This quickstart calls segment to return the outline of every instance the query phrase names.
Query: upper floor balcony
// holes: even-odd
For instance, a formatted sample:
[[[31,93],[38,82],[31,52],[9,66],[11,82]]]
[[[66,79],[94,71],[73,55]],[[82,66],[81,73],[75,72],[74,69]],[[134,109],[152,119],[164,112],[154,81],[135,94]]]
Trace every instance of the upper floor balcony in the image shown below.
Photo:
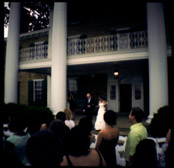
[[[82,57],[86,59],[91,57],[94,56],[104,55],[106,56],[111,55],[115,57],[120,56],[120,59],[122,56],[118,54],[126,53],[128,54],[133,53],[135,56],[135,53],[140,52],[146,52],[146,55],[148,55],[147,52],[148,43],[147,36],[147,31],[138,31],[136,32],[122,33],[118,34],[102,36],[89,38],[81,39],[68,39],[67,42],[67,51],[68,59],[77,58],[78,58]],[[26,48],[22,48],[20,51],[20,63],[35,62],[47,60],[51,60],[51,58],[48,54],[48,44],[41,44],[32,47]]]

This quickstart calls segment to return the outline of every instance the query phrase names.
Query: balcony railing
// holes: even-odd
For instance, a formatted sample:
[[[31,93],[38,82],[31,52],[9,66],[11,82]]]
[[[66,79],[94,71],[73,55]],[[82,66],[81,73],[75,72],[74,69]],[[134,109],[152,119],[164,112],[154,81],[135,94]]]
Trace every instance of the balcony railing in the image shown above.
[[[113,51],[126,50],[140,48],[146,48],[147,46],[147,32],[145,31],[141,31],[137,32],[133,32],[129,33],[119,34],[105,36],[93,37],[95,38],[80,39],[68,40],[68,55],[76,55],[92,53],[107,52]]]
[[[88,54],[92,54],[104,52],[109,52],[118,51],[129,50],[134,49],[147,48],[148,43],[147,40],[147,32],[145,31],[137,31],[139,32],[134,32],[111,35],[82,39],[78,39],[68,40],[68,44],[67,48],[68,56],[75,55]],[[32,47],[26,48],[22,48],[20,51],[20,61],[28,61],[33,60],[44,59],[48,58],[48,45],[46,44],[44,45],[39,45]]]
[[[37,45],[33,47],[23,48],[20,50],[20,61],[29,61],[34,60],[43,59],[47,58],[48,54],[48,45],[46,44],[42,45]]]

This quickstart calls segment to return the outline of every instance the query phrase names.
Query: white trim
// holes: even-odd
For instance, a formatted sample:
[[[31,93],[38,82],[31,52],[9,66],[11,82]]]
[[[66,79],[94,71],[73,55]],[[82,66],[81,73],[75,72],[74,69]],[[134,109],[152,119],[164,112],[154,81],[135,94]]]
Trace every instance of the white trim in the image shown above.
[[[107,52],[99,53],[93,54],[95,53],[89,54],[85,54],[77,55],[67,56],[67,65],[75,65],[86,64],[110,62],[120,61],[131,60],[135,60],[148,59],[148,50],[147,48],[145,49],[137,49],[130,52],[130,49],[129,51],[115,52]],[[42,68],[46,68],[51,67],[51,59],[38,59],[40,60],[35,61],[37,60],[23,62],[19,62],[19,69],[22,70],[29,69]],[[168,49],[168,56],[171,56],[171,49]]]
[[[86,64],[95,63],[113,62],[116,61],[133,60],[146,59],[148,58],[148,52],[146,48],[144,51],[142,50],[138,52],[126,52],[118,53],[113,52],[107,53],[100,53],[93,55],[95,54],[90,55],[90,54],[79,55],[73,56],[68,56],[67,64],[70,65]]]
[[[39,42],[34,42],[34,45],[43,45],[45,41],[37,41]]]
[[[41,60],[39,61],[38,59],[38,62],[31,61],[27,63],[19,63],[19,69],[22,70],[30,69],[41,68],[46,68],[51,67],[51,60],[46,60],[45,62],[45,60],[41,62]]]
[[[43,81],[45,79],[33,79],[33,81]]]
[[[20,39],[22,37],[35,35],[41,33],[45,33],[49,32],[49,28],[45,28],[47,29],[43,29],[30,32],[23,33],[19,35]]]

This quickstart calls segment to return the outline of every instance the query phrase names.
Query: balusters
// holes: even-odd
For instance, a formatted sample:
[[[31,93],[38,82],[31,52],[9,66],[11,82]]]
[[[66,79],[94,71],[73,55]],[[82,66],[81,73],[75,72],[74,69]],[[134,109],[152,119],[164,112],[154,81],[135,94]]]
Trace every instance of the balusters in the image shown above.
[[[76,39],[68,40],[67,45],[67,53],[69,56],[74,55],[87,54],[105,52],[118,51],[134,49],[139,48],[143,48],[147,47],[147,31],[137,31],[139,32],[134,32],[118,34],[113,35],[101,36],[92,38],[80,39]],[[44,59],[48,57],[48,44],[42,45],[44,44],[40,45],[37,45],[33,47],[26,48],[22,48],[20,51],[20,61],[28,61],[33,60]]]

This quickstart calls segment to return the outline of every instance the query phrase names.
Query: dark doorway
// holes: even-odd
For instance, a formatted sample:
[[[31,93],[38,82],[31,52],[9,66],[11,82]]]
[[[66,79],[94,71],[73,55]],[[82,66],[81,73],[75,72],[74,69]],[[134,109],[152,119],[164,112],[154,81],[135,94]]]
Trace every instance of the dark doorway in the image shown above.
[[[107,75],[105,74],[97,74],[93,75],[84,75],[79,77],[77,81],[78,83],[78,93],[77,91],[78,106],[82,108],[84,104],[84,101],[86,97],[86,93],[90,92],[92,96],[96,101],[97,104],[98,102],[98,96],[102,95],[106,100],[107,96]]]
[[[130,111],[132,107],[132,97],[131,99],[132,95],[132,85],[130,84],[120,84],[120,112],[130,112]]]

